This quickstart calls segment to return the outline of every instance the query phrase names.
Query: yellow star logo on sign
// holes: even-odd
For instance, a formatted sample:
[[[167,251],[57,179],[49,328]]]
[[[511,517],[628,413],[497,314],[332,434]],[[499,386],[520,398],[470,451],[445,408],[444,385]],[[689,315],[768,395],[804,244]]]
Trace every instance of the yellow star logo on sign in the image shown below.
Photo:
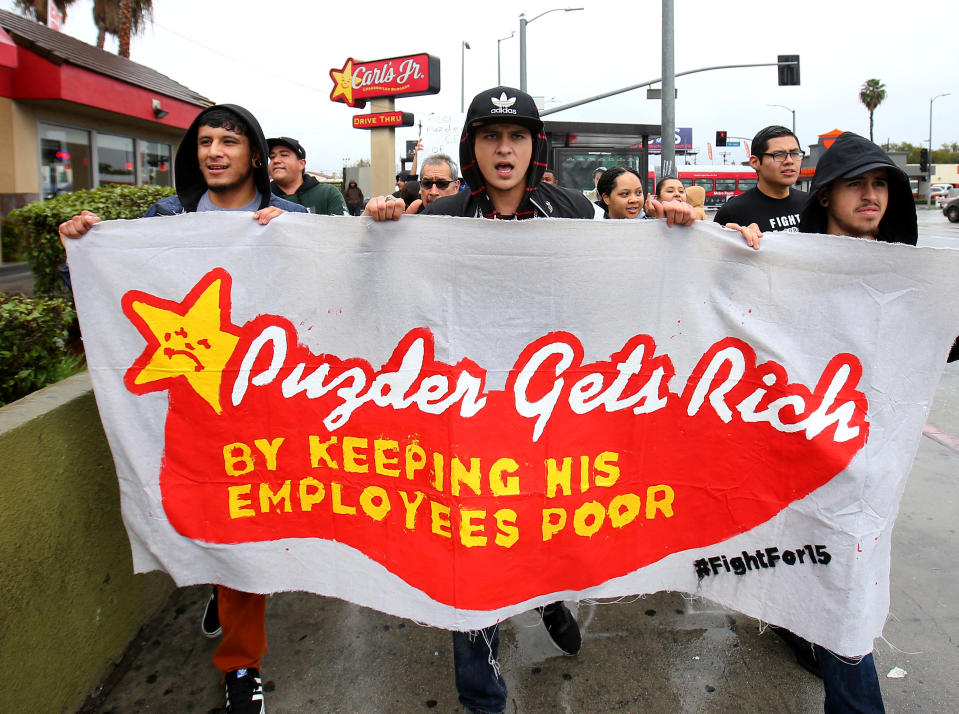
[[[344,97],[338,101],[343,101],[349,105],[354,107],[352,82],[353,74],[353,61],[350,57],[344,66],[341,70],[331,69],[330,75],[334,83],[334,88],[330,96],[331,101],[337,101],[339,97]]]
[[[229,320],[230,298],[230,276],[220,268],[207,274],[180,303],[169,301],[138,291],[131,291],[123,297],[123,311],[148,342],[146,349],[126,374],[125,380],[129,389],[137,393],[168,389],[172,385],[165,381],[183,377],[193,390],[219,414],[222,410],[219,395],[224,369],[240,339]]]

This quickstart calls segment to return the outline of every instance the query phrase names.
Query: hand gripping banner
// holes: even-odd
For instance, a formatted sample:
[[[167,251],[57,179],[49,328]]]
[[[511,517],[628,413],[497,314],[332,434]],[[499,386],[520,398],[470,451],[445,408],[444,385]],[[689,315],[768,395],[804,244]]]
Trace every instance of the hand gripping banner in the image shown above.
[[[263,228],[244,214],[201,214],[103,224],[67,247],[83,334],[100,412],[113,451],[136,570],[164,569],[181,585],[212,581],[252,592],[311,590],[450,629],[475,628],[553,600],[678,590],[701,595],[852,656],[870,650],[887,614],[890,535],[899,500],[948,349],[959,330],[958,252],[798,234],[768,235],[758,253],[714,225],[668,228],[662,221],[491,221],[415,216],[384,225],[350,218],[285,215]]]

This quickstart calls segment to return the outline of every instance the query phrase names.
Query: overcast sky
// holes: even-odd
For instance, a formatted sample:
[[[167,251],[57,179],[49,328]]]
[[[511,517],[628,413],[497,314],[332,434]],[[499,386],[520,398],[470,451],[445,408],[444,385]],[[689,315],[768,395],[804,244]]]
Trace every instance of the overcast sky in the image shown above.
[[[397,100],[397,108],[417,116],[460,111],[461,41],[470,43],[465,62],[465,98],[497,84],[497,39],[517,35],[500,43],[503,84],[519,86],[518,14],[524,10],[529,18],[559,5],[546,0],[524,6],[515,2],[424,4],[380,1],[320,2],[309,0],[202,2],[198,0],[155,0],[154,26],[133,41],[131,59],[154,68],[215,101],[242,104],[257,116],[268,134],[298,137],[308,151],[308,169],[328,172],[370,154],[369,131],[352,129],[351,116],[360,111],[328,99],[333,86],[328,70],[342,67],[348,57],[369,60],[427,52],[441,59],[442,90],[438,95]],[[796,110],[796,129],[802,145],[814,143],[818,135],[836,128],[868,135],[868,115],[857,95],[864,80],[876,77],[886,84],[887,97],[875,114],[875,140],[924,142],[928,140],[930,98],[951,91],[934,103],[933,145],[959,140],[959,83],[953,34],[959,23],[957,3],[860,2],[824,0],[773,4],[765,0],[711,2],[676,0],[675,67],[677,72],[711,65],[774,62],[778,53],[801,55],[801,87],[778,87],[775,67],[714,71],[677,79],[676,126],[691,126],[700,164],[707,163],[706,144],[718,129],[749,138],[763,125],[791,123],[791,112],[768,104],[781,104]],[[549,13],[527,26],[528,91],[544,98],[549,108],[661,76],[661,3],[654,0],[628,3],[581,0],[582,11]],[[660,124],[660,105],[641,89],[553,115],[549,119]],[[91,16],[92,0],[80,0],[71,7],[64,31],[93,45],[97,35]],[[416,128],[397,130],[398,142],[417,137]],[[743,150],[732,149],[728,162],[744,160]],[[0,0],[0,7],[12,10],[13,0]],[[115,51],[115,40],[108,40],[107,49]]]

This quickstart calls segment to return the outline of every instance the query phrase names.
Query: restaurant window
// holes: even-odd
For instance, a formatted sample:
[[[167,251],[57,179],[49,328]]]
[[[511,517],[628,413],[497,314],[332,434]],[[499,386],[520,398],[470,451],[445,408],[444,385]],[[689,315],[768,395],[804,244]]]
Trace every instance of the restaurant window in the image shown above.
[[[90,132],[77,129],[40,124],[40,143],[41,191],[44,199],[51,198],[59,194],[92,187],[90,151]]]
[[[125,184],[135,184],[134,158],[135,159],[133,139],[114,135],[97,133],[97,151],[98,185]]]
[[[164,186],[173,186],[171,158],[172,154],[170,144],[141,140],[138,142],[139,148],[139,184],[144,184]]]

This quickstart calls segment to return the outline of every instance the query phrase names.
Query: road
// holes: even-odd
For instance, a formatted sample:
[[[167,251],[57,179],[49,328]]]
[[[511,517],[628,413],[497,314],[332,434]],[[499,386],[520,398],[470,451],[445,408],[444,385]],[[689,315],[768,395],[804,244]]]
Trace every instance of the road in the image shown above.
[[[920,208],[917,212],[919,228],[919,246],[946,248],[959,248],[959,223],[950,223],[939,209],[928,209]]]

